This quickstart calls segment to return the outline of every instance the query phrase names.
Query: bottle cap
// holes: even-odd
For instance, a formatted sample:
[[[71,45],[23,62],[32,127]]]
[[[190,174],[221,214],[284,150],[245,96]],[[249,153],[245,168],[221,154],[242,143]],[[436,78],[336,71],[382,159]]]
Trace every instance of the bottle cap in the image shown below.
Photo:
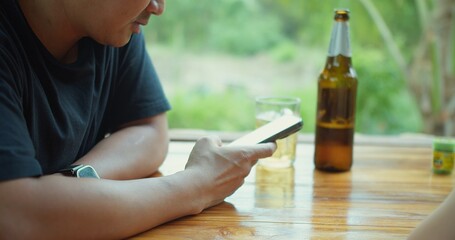
[[[454,152],[455,148],[455,142],[453,139],[443,138],[437,138],[433,139],[433,148],[441,151]]]
[[[349,14],[350,10],[346,8],[336,8],[338,9],[334,9],[334,12],[340,14]]]

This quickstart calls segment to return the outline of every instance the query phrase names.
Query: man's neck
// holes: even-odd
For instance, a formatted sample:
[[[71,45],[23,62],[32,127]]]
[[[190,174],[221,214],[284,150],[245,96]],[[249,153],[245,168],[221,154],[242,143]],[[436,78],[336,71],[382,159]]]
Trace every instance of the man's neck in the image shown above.
[[[28,23],[36,35],[51,54],[59,61],[63,63],[70,63],[76,61],[77,57],[77,43],[80,38],[72,29],[73,29],[65,14],[65,11],[62,11],[63,8],[59,5],[62,1],[52,0],[18,0],[19,4]]]

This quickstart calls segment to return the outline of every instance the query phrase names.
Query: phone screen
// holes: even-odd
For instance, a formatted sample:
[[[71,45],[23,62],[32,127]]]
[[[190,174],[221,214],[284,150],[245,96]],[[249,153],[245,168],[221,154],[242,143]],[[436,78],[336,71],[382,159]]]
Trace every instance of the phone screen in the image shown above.
[[[284,115],[264,125],[245,135],[230,143],[230,145],[248,145],[268,142],[272,142],[278,139],[284,138],[295,132],[299,131],[303,126],[303,122],[301,118],[291,115]]]

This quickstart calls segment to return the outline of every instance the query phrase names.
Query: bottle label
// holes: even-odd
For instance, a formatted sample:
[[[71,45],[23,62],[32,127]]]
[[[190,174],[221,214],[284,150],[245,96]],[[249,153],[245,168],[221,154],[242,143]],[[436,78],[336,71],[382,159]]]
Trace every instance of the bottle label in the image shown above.
[[[349,26],[347,22],[335,22],[334,25],[332,32],[330,44],[328,54],[329,57],[335,57],[339,55],[342,55],[346,57],[351,57],[350,39],[349,36]]]
[[[437,151],[435,150],[433,154],[433,169],[437,171],[447,172],[451,172],[453,168],[454,160],[454,153],[452,152]]]

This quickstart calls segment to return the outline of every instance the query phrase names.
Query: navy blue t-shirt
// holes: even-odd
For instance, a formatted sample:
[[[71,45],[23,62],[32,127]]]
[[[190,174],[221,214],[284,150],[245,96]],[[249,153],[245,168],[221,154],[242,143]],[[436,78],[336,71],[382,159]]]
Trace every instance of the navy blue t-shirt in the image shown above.
[[[93,148],[106,134],[114,131],[121,125],[130,121],[152,116],[167,111],[170,107],[146,50],[142,34],[134,35],[126,46],[119,48],[101,45],[89,38],[82,39],[78,44],[78,60],[71,64],[62,64],[51,55],[31,30],[15,0],[0,0],[0,180],[12,179],[53,173],[77,160]]]

